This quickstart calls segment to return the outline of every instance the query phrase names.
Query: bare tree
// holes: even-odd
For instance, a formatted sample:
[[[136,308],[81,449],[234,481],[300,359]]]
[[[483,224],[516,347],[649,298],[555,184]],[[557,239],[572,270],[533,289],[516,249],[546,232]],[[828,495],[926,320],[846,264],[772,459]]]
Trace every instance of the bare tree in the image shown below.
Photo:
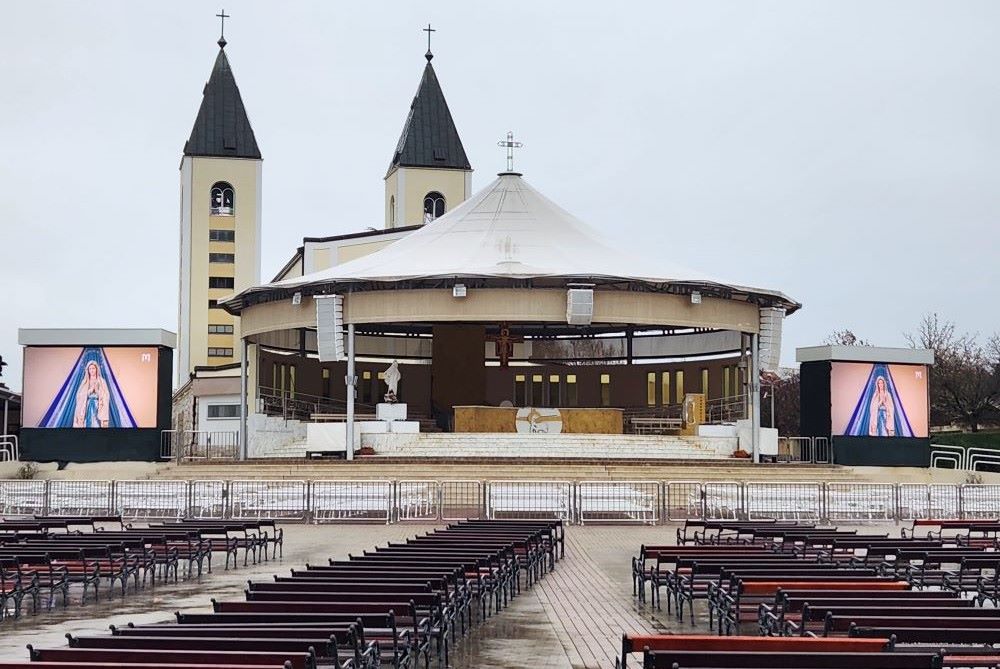
[[[870,342],[859,337],[849,329],[844,329],[832,332],[826,339],[824,343],[832,345],[857,346],[873,346]]]
[[[800,380],[799,371],[786,376],[764,371],[761,376],[762,387],[762,407],[767,409],[771,398],[763,396],[773,392],[774,404],[774,420],[771,427],[776,427],[780,435],[800,435]]]
[[[956,339],[954,323],[941,319],[937,313],[930,313],[923,317],[915,333],[905,333],[904,336],[911,347],[929,349],[933,350],[936,355],[945,353],[951,349]]]
[[[911,346],[934,350],[935,360],[930,383],[931,422],[935,424],[959,423],[974,431],[978,431],[980,424],[995,414],[1000,406],[1000,334],[995,334],[983,345],[976,336],[968,333],[957,334],[954,323],[942,319],[935,313],[924,316],[916,332],[904,335]]]

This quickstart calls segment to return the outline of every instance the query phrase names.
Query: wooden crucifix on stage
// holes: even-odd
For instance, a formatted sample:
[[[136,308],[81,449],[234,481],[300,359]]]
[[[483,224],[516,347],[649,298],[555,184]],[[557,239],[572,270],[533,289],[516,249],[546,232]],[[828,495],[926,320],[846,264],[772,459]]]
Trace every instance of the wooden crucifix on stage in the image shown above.
[[[495,353],[499,360],[501,369],[509,367],[509,362],[513,354],[514,344],[525,341],[523,337],[519,337],[511,336],[509,323],[499,323],[498,335],[487,335],[486,340],[495,342]]]

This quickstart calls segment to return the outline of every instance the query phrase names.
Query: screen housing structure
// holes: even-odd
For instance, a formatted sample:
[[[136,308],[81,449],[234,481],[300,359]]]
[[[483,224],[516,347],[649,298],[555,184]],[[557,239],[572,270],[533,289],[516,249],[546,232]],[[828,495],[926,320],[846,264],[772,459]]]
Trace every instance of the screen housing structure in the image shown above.
[[[22,427],[20,436],[21,458],[28,461],[50,462],[156,461],[160,456],[161,432],[170,429],[172,389],[173,351],[176,346],[176,334],[160,329],[20,329],[18,335],[24,354],[24,371],[28,373],[32,349],[51,348],[100,348],[116,354],[125,349],[147,349],[155,352],[155,407],[151,407],[142,421],[142,426],[94,428],[68,427],[37,427],[36,420]],[[22,388],[30,393],[32,384],[22,377]]]
[[[914,436],[877,436],[844,434],[843,411],[835,411],[835,402],[851,401],[849,397],[834,397],[835,367],[843,363],[877,365],[924,369],[925,384],[921,406],[913,413],[925,416],[929,414],[929,389],[932,382],[933,351],[925,349],[908,349],[877,347],[828,345],[796,349],[796,358],[800,365],[800,436],[830,438],[834,461],[838,464],[862,466],[901,466],[928,467],[930,462],[930,445],[929,432],[925,430],[914,431]],[[838,425],[833,424],[835,413],[839,416]],[[858,405],[860,398],[855,397],[853,401]]]

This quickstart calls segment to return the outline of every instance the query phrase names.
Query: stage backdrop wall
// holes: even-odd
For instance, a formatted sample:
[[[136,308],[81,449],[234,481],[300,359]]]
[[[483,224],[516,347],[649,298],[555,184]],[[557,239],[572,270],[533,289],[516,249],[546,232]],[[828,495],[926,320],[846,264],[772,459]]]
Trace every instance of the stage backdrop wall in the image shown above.
[[[170,429],[172,384],[173,350],[168,347],[52,347],[38,346],[25,349],[24,398],[30,402],[29,415],[21,430],[21,457],[25,460],[44,462],[154,461],[159,459],[161,431]],[[105,356],[96,358],[99,364],[106,363],[114,372],[114,380],[107,378],[100,386],[99,398],[82,411],[76,409],[78,386],[82,383],[70,368],[75,364],[82,367],[86,373],[88,349],[100,348]],[[156,369],[145,373],[137,366],[130,367],[125,361],[133,354],[142,356],[145,351],[154,353],[150,362]],[[80,421],[86,424],[106,417],[109,427],[81,427]],[[57,384],[52,379],[61,375],[62,379]],[[31,379],[33,365],[37,378]]]
[[[800,431],[802,436],[829,437],[832,443],[834,459],[837,464],[860,466],[899,466],[928,467],[930,463],[930,442],[927,433],[926,393],[928,372],[926,367],[910,365],[887,365],[893,372],[894,386],[898,386],[897,397],[899,408],[894,421],[901,425],[897,436],[871,436],[870,432],[879,433],[885,421],[877,418],[873,421],[863,412],[870,400],[862,395],[870,376],[877,382],[879,370],[876,364],[830,361],[803,362],[800,366]],[[838,365],[848,365],[853,367],[838,369],[839,377],[832,368]],[[863,365],[870,369],[863,375],[855,365]],[[835,398],[831,389],[842,391]],[[845,392],[843,387],[849,383],[853,384]],[[922,378],[917,376],[918,369],[922,371]]]

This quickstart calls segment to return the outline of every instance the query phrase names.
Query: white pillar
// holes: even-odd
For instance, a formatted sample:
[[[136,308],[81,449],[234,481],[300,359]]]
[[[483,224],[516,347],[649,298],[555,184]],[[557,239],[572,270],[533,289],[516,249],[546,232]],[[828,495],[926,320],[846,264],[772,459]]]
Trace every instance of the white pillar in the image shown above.
[[[347,373],[345,378],[347,411],[345,435],[346,443],[346,460],[354,460],[354,424],[355,402],[355,387],[356,383],[355,372],[355,324],[348,324],[347,349]]]
[[[241,363],[240,372],[241,376],[240,399],[240,419],[239,442],[239,460],[246,460],[248,456],[247,404],[248,398],[248,345],[246,339],[241,337]]]
[[[749,385],[752,405],[751,422],[752,456],[755,463],[760,461],[760,426],[761,418],[760,395],[760,371],[759,348],[759,334],[753,334],[751,338],[751,361]]]

